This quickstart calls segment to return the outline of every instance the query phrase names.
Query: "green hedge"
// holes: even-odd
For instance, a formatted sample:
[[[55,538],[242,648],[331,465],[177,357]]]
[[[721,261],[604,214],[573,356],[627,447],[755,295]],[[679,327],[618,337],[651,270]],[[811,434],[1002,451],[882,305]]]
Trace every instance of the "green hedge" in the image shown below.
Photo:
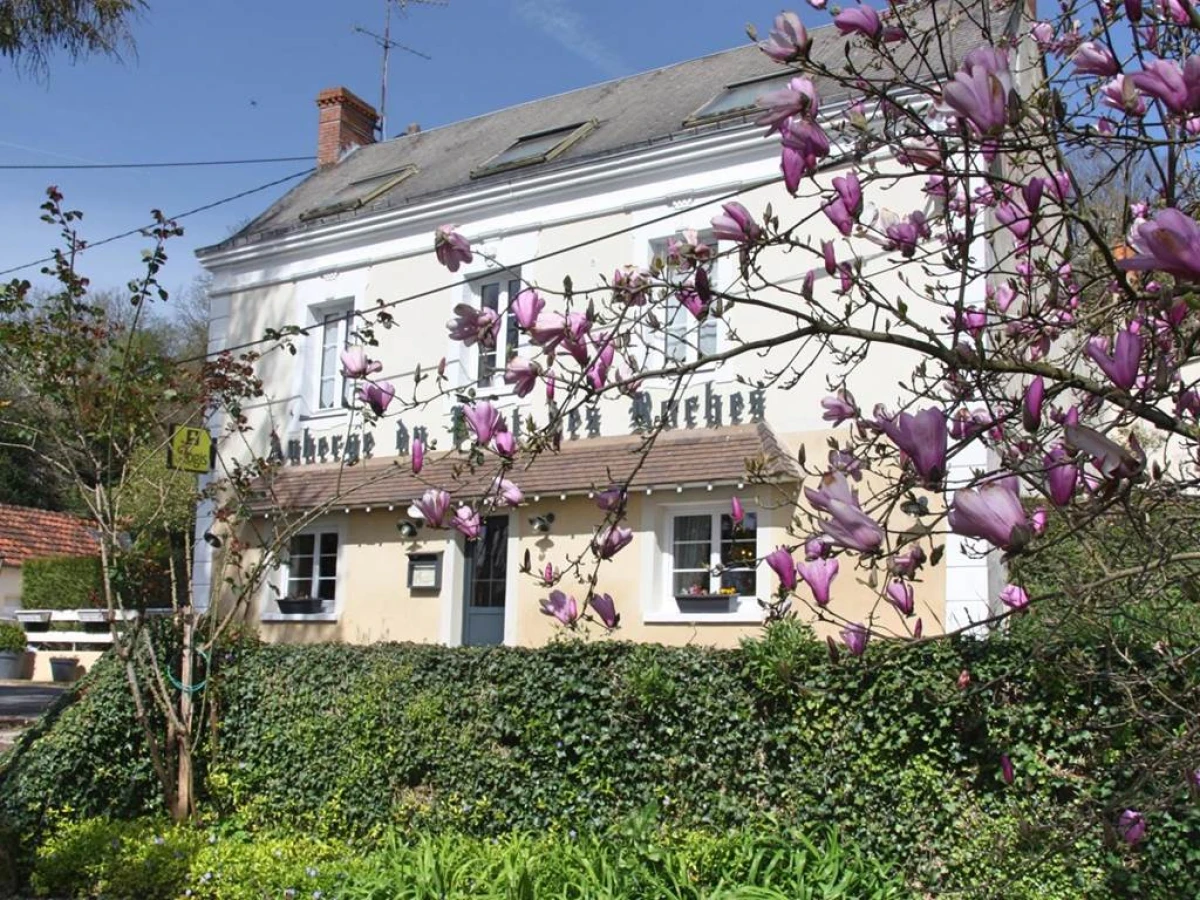
[[[102,572],[100,557],[52,557],[28,560],[22,564],[22,606],[26,609],[62,610],[100,607],[104,606]]]
[[[1111,649],[1046,635],[872,647],[866,657],[835,662],[804,628],[786,622],[737,652],[565,640],[537,650],[399,645],[249,646],[214,654],[208,699],[219,711],[205,762],[204,814],[254,831],[287,822],[303,833],[369,843],[392,831],[497,836],[517,832],[598,834],[652,807],[664,827],[716,832],[732,828],[835,827],[880,864],[899,867],[915,890],[982,898],[1200,897],[1200,814],[1181,765],[1150,765],[1195,729],[1198,657],[1157,647]],[[36,841],[58,809],[79,816],[133,817],[155,809],[154,785],[118,669],[101,665],[83,684],[80,700],[62,712],[55,727],[22,747],[0,781],[0,816],[28,840]],[[1114,834],[1113,824],[1126,806],[1144,810],[1150,825],[1146,841],[1129,849]],[[1012,756],[1018,776],[1012,786],[1003,783],[1000,754]]]

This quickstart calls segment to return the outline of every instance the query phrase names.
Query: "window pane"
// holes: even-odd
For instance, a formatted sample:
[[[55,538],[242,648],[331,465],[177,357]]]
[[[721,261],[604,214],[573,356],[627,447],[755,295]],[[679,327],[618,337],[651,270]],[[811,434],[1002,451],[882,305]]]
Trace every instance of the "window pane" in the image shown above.
[[[331,601],[335,599],[336,583],[336,579],[320,579],[318,582],[318,588],[317,597],[323,600]]]
[[[289,545],[289,552],[291,556],[303,555],[307,555],[311,556],[314,552],[315,538],[314,534],[303,534],[293,536]]]
[[[711,579],[708,573],[684,572],[675,572],[673,578],[673,595],[694,594],[709,594]]]
[[[721,588],[734,588],[739,595],[752,596],[756,594],[756,574],[755,563],[757,548],[757,513],[747,512],[740,527],[735,528],[732,517],[728,514],[723,514],[720,521],[721,539],[721,563],[725,570],[721,575],[720,582]]]
[[[499,312],[499,296],[500,286],[499,281],[482,285],[481,290],[481,307]]]
[[[712,518],[708,515],[697,516],[692,515],[690,516],[677,516],[674,520],[674,538],[676,542],[685,541],[693,542],[698,541],[710,542],[711,538]]]
[[[519,332],[515,313],[513,309],[513,302],[522,290],[522,286],[519,280],[513,279],[508,282],[507,308],[508,312],[505,318],[504,339],[505,355],[504,364],[515,355],[517,351]]]
[[[305,598],[310,596],[311,590],[311,579],[291,579],[288,583],[288,596],[295,598]]]
[[[674,570],[707,570],[711,563],[711,546],[709,541],[689,543],[676,542],[674,556]]]
[[[700,325],[698,343],[699,355],[702,357],[714,355],[717,351],[717,321],[712,318],[708,318]]]
[[[730,113],[737,110],[753,108],[758,97],[775,90],[782,88],[791,77],[791,73],[785,75],[727,87],[724,91],[693,114],[694,119]]]
[[[722,573],[720,583],[722,588],[733,588],[739,596],[756,596],[756,574],[754,569],[749,570],[742,570],[726,571]]]
[[[322,555],[336,554],[338,549],[338,534],[334,532],[327,532],[320,535],[320,551]]]

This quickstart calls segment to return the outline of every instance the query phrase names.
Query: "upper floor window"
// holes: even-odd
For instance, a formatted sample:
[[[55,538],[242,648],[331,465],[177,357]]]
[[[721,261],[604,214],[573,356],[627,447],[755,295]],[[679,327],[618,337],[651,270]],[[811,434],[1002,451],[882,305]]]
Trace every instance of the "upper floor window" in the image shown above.
[[[710,314],[698,320],[682,301],[678,292],[672,291],[667,295],[663,309],[662,335],[655,343],[667,363],[683,364],[693,362],[716,353],[718,349],[718,320]],[[695,245],[689,242],[690,235],[654,241],[651,245],[651,254],[661,270],[663,280],[673,284],[687,284],[696,268],[703,267],[715,284],[715,259],[717,251],[717,241],[710,231],[695,234]],[[678,252],[681,247],[693,246],[705,248],[701,255]]]
[[[523,288],[520,278],[500,277],[494,279],[481,279],[473,284],[473,289],[478,298],[478,304],[481,309],[491,309],[499,318],[499,326],[494,346],[487,347],[477,344],[475,374],[477,387],[487,388],[500,383],[509,359],[517,352],[519,332],[515,316],[512,310],[512,302]]]
[[[332,306],[323,306],[317,312],[320,335],[320,354],[317,391],[317,409],[330,410],[351,405],[352,399],[353,383],[341,374],[340,352],[348,345],[352,330],[353,304],[348,301]]]

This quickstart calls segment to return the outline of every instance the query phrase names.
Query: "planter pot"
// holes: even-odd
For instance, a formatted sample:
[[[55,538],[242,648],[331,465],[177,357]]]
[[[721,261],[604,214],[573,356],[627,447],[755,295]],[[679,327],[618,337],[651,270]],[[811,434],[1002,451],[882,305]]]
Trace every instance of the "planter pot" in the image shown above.
[[[75,610],[79,622],[83,625],[84,630],[95,632],[108,630],[108,624],[112,617],[110,611],[106,609],[87,608]]]
[[[23,677],[25,651],[0,651],[0,680],[13,680]]]
[[[79,664],[79,660],[75,657],[51,657],[50,662],[53,682],[71,682],[77,679]]]
[[[685,613],[694,612],[728,612],[733,610],[733,605],[738,599],[736,595],[720,594],[677,594],[675,598],[680,611]]]
[[[290,615],[295,614],[312,614],[320,612],[320,600],[316,598],[280,598],[277,602],[281,613]]]
[[[48,631],[52,615],[52,610],[16,610],[14,614],[18,622],[20,622],[27,632],[34,631]]]

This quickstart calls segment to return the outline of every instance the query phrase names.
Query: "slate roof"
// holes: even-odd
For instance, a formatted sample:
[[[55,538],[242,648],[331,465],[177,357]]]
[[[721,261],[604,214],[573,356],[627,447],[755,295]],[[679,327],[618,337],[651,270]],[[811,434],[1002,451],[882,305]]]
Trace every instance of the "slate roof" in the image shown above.
[[[199,255],[318,226],[492,185],[503,184],[590,161],[752,123],[754,114],[742,115],[707,125],[686,124],[692,115],[728,85],[787,72],[752,44],[524,104],[356,149],[340,162],[308,177],[237,234],[222,243],[197,251]],[[474,171],[523,136],[569,126],[591,119],[598,121],[595,129],[551,162],[471,179]],[[330,205],[354,182],[407,167],[416,165],[417,173],[359,209],[305,222],[300,216]],[[978,24],[961,17],[936,32],[953,70],[968,50],[981,42]],[[811,30],[813,58],[834,69],[843,65],[847,42],[831,25]],[[817,83],[825,108],[849,99],[832,84]],[[937,9],[940,21],[954,5],[932,0],[912,13],[928,19]],[[850,40],[851,55],[863,58],[861,39]],[[979,15],[991,14],[981,2]],[[913,53],[910,48],[897,51],[901,56]],[[936,59],[938,47],[929,50]]]
[[[799,481],[798,467],[765,423],[718,428],[661,432],[635,473],[643,437],[624,436],[564,441],[559,452],[545,452],[533,459],[519,459],[509,477],[519,485],[529,501],[536,495],[581,494],[627,480],[630,490],[731,484],[747,480],[747,460],[761,461],[763,478],[777,482]],[[413,476],[408,458],[375,458],[347,468],[335,463],[286,467],[275,474],[271,482],[273,501],[262,508],[311,509],[337,498],[337,508],[395,504],[404,508],[432,485],[446,489],[457,499],[469,499],[487,493],[497,466],[488,464],[476,473],[465,471],[466,455],[452,451],[427,455],[420,477]]]
[[[95,556],[99,554],[98,542],[87,520],[68,514],[23,507],[0,504],[0,558],[5,566],[18,566],[30,559],[64,556]]]

